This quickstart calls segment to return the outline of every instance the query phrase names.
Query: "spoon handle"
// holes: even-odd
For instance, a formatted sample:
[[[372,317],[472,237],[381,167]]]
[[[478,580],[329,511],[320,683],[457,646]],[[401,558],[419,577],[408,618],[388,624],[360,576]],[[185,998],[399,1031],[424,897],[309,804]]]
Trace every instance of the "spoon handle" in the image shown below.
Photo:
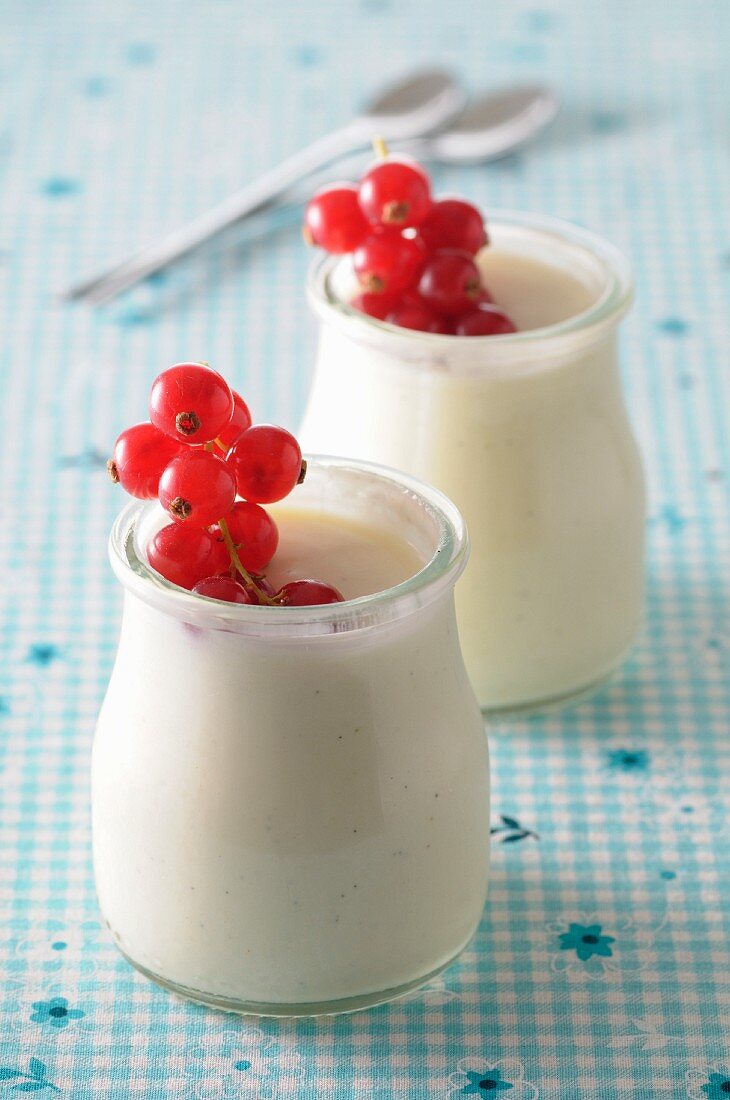
[[[166,267],[247,215],[259,210],[281,195],[295,182],[346,154],[368,144],[367,127],[357,118],[348,125],[317,140],[227,198],[222,202],[110,270],[74,286],[62,296],[67,300],[85,300],[97,305],[107,302],[148,276]]]

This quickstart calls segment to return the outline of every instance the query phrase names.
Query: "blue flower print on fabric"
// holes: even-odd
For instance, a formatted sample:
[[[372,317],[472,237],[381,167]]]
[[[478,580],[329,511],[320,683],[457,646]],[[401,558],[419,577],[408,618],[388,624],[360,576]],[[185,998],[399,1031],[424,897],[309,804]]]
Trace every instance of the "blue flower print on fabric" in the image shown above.
[[[461,1091],[463,1095],[474,1094],[479,1095],[490,1094],[513,1089],[513,1084],[503,1079],[500,1070],[494,1068],[485,1075],[480,1071],[467,1071],[466,1075],[468,1082]]]
[[[576,923],[571,923],[567,932],[559,933],[560,950],[574,950],[581,961],[587,961],[594,955],[609,957],[613,954],[610,944],[615,943],[615,937],[604,935],[599,924],[594,924],[587,926]]]
[[[642,771],[647,769],[649,765],[649,753],[645,750],[621,748],[609,751],[608,756],[608,763],[613,768],[629,771]]]
[[[453,1097],[462,1096],[478,1097],[482,1100],[493,1097],[505,1100],[536,1100],[539,1094],[537,1087],[525,1078],[523,1062],[511,1057],[495,1060],[471,1056],[460,1061],[456,1072],[452,1073],[449,1078],[449,1095]]]
[[[709,1100],[726,1100],[730,1095],[730,1071],[726,1072],[712,1072],[706,1082],[701,1086],[701,1090]]]
[[[67,998],[58,996],[46,1001],[37,1001],[32,1004],[33,1011],[30,1017],[31,1022],[39,1023],[45,1026],[57,1029],[64,1029],[73,1021],[84,1017],[85,1013],[78,1009],[69,1008]]]
[[[708,1065],[693,1068],[687,1071],[685,1080],[686,1084],[686,1094],[689,1100],[728,1100],[730,1096],[730,1064],[713,1061]]]
[[[621,972],[635,972],[647,966],[647,951],[666,919],[666,914],[649,922],[627,919],[622,922],[620,933],[605,929],[599,914],[592,912],[573,911],[547,921],[544,925],[554,952],[551,959],[551,969],[556,973],[567,973],[576,981],[612,979]]]

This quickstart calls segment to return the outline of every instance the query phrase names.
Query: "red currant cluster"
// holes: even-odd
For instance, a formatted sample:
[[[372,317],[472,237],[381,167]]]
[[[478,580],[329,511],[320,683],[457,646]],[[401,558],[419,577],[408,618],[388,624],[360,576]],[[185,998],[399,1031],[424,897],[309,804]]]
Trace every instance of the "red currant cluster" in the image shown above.
[[[306,206],[304,232],[305,240],[335,254],[350,253],[362,291],[350,304],[370,316],[405,328],[433,333],[466,336],[500,335],[517,331],[508,316],[494,305],[488,291],[483,285],[474,256],[489,242],[482,215],[476,207],[462,199],[432,197],[430,179],[423,167],[411,159],[385,156],[366,172],[359,184],[337,183],[318,191]]]
[[[108,469],[112,479],[137,498],[158,500],[174,521],[157,532],[146,549],[150,565],[169,581],[204,596],[233,603],[299,606],[340,602],[343,598],[336,588],[323,582],[305,579],[287,583],[277,592],[263,574],[277,550],[279,535],[275,520],[261,505],[280,501],[304,480],[306,469],[297,440],[285,429],[267,424],[253,425],[250,411],[241,396],[230,389],[223,377],[204,363],[181,363],[162,372],[153,382],[149,403],[150,421],[134,425],[119,435]]]

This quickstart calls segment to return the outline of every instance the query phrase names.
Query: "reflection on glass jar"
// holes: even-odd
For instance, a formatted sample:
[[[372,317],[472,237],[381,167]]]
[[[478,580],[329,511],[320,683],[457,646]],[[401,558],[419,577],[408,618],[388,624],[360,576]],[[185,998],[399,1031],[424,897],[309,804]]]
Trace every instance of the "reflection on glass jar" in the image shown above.
[[[519,328],[518,334],[497,337],[459,338],[403,330],[371,319],[347,306],[354,280],[347,262],[326,258],[313,264],[309,298],[321,321],[319,354],[309,402],[299,436],[306,448],[386,463],[431,482],[453,499],[466,518],[473,554],[457,590],[458,625],[465,659],[480,705],[487,710],[530,707],[575,696],[605,678],[621,661],[634,639],[642,609],[645,507],[642,465],[622,396],[617,349],[617,326],[631,302],[631,279],[621,254],[594,235],[549,218],[506,215],[490,219],[491,246],[479,257],[485,283]]]
[[[221,604],[177,589],[151,572],[140,549],[159,519],[157,507],[133,502],[118,519],[111,538],[111,562],[126,591],[119,653],[99,720],[93,758],[94,861],[100,907],[123,953],[148,976],[198,1000],[242,1011],[292,1015],[355,1008],[385,1000],[422,983],[449,963],[471,937],[481,916],[486,888],[489,831],[487,750],[482,721],[460,653],[452,592],[467,556],[466,534],[459,513],[441,494],[407,477],[354,462],[313,459],[305,482],[290,499],[297,511],[365,523],[403,539],[417,554],[421,570],[393,588],[327,607],[277,608]]]

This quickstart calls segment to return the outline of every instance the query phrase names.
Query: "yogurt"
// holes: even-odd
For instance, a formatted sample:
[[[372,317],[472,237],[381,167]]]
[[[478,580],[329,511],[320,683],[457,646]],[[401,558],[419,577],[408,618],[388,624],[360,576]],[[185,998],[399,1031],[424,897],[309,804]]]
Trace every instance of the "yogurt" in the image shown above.
[[[457,956],[477,927],[485,900],[489,838],[487,753],[481,716],[464,668],[455,623],[453,588],[466,556],[465,532],[457,511],[441,495],[405,477],[338,460],[312,460],[304,485],[276,510],[283,548],[271,577],[315,575],[339,586],[349,601],[320,608],[274,608],[221,604],[179,590],[151,572],[140,550],[160,519],[155,507],[133,503],[119,518],[111,540],[112,563],[126,591],[118,657],[98,724],[93,753],[94,865],[100,908],[122,952],[145,974],[189,997],[228,1009],[286,1015],[356,1008],[381,1001],[421,984]]]
[[[326,260],[315,267],[310,287],[311,302],[322,321],[319,352],[309,403],[299,435],[305,447],[385,462],[432,482],[452,498],[465,516],[473,543],[470,563],[457,588],[458,624],[466,662],[479,702],[485,710],[528,707],[573,696],[603,679],[624,657],[641,622],[645,509],[642,466],[621,393],[616,328],[630,301],[630,280],[621,256],[598,238],[552,219],[506,217],[489,220],[492,245],[478,257],[486,286],[519,327],[516,335],[463,339],[408,331],[375,321],[346,306],[354,287],[347,265]]]
[[[331,513],[296,507],[296,496],[291,502],[267,507],[279,527],[279,548],[267,571],[267,578],[276,590],[291,581],[307,577],[325,580],[336,587],[348,601],[400,585],[421,570],[424,563],[411,544],[388,531],[351,518],[333,517]]]

